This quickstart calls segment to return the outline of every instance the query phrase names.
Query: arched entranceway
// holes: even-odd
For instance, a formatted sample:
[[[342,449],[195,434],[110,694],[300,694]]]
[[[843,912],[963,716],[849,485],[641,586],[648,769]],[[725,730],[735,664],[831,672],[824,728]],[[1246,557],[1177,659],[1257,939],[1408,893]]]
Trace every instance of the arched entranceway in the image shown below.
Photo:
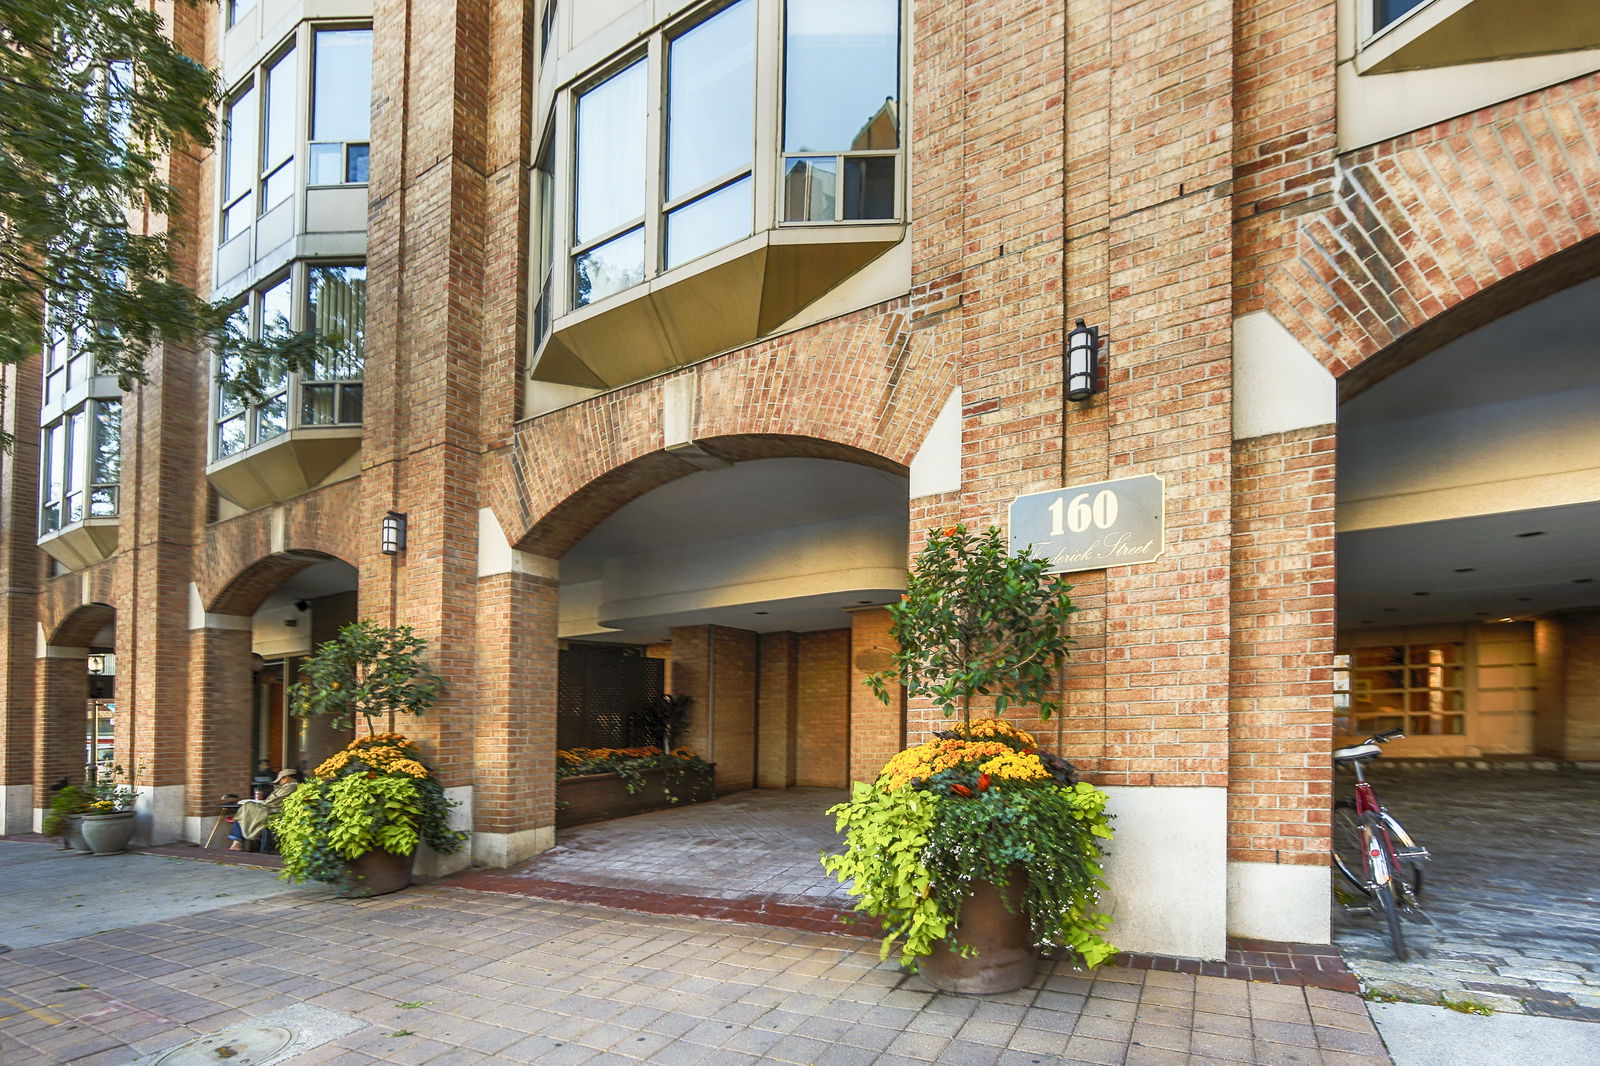
[[[1589,907],[1571,886],[1591,883],[1596,849],[1585,834],[1600,778],[1581,766],[1600,758],[1600,682],[1591,665],[1600,655],[1600,375],[1593,339],[1600,327],[1600,280],[1591,277],[1484,322],[1483,317],[1413,361],[1403,349],[1379,354],[1370,385],[1340,403],[1338,463],[1338,646],[1334,664],[1336,745],[1398,727],[1406,732],[1368,771],[1382,797],[1432,854],[1421,904],[1430,921],[1401,923],[1416,968],[1395,967],[1381,921],[1355,906],[1334,908],[1333,939],[1364,982],[1384,992],[1390,983],[1515,1010],[1521,998],[1557,1009],[1580,1009],[1548,975],[1584,952]],[[1493,908],[1494,898],[1516,900],[1514,909]],[[1339,774],[1338,794],[1348,795],[1349,779]]]
[[[618,509],[574,545],[561,559],[558,634],[563,643],[562,674],[567,690],[558,725],[558,745],[591,738],[577,679],[612,654],[620,664],[639,656],[659,660],[662,687],[692,700],[684,742],[717,764],[717,792],[797,786],[845,787],[862,764],[880,763],[900,742],[901,712],[872,701],[859,680],[882,659],[886,622],[882,608],[904,588],[907,535],[907,480],[883,469],[830,459],[791,457],[715,463],[646,492]]]
[[[1340,404],[1338,476],[1339,584],[1338,735],[1348,737],[1399,727],[1411,735],[1405,751],[1418,756],[1495,757],[1537,755],[1573,761],[1600,758],[1600,690],[1579,665],[1600,654],[1600,429],[1600,368],[1591,342],[1600,326],[1600,278],[1566,288],[1456,338]]]
[[[79,605],[60,622],[39,649],[35,678],[38,713],[35,723],[34,770],[36,819],[49,809],[55,792],[64,784],[87,785],[112,781],[116,767],[127,764],[131,723],[118,714],[116,696],[116,611],[111,605],[97,602]]]
[[[358,616],[358,572],[354,566],[321,552],[288,550],[258,559],[205,599],[197,588],[191,630],[190,750],[182,837],[205,843],[220,799],[248,795],[253,785],[268,783],[280,769],[291,768],[307,772],[349,741],[350,729],[335,729],[324,721],[295,718],[288,713],[287,689],[296,679],[298,663]]]

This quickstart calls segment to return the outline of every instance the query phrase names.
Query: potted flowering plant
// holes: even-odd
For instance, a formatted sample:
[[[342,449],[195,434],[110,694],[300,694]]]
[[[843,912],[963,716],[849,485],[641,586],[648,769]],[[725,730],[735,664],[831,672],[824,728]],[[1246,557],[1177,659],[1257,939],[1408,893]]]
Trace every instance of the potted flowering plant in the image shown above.
[[[91,799],[83,808],[80,831],[87,846],[94,855],[120,854],[125,851],[136,827],[134,806],[135,789],[122,768],[117,766],[108,780],[86,787]]]
[[[688,748],[678,747],[666,753],[654,745],[628,748],[575,748],[557,750],[557,828],[562,828],[661,809],[683,803],[699,803],[714,797],[714,767]]]
[[[420,841],[442,853],[458,851],[467,834],[449,828],[448,813],[454,807],[413,741],[395,733],[378,733],[356,740],[317,767],[311,778],[287,797],[272,824],[284,862],[281,876],[287,880],[314,880],[336,885],[347,895],[367,896],[396,891],[410,883],[411,860]]]
[[[1071,642],[1064,625],[1075,608],[1040,558],[1010,553],[996,528],[977,535],[958,525],[931,533],[913,568],[903,600],[889,608],[897,648],[892,668],[867,679],[876,696],[888,703],[890,682],[950,715],[961,714],[961,723],[893,756],[873,783],[856,783],[850,800],[831,809],[847,845],[841,855],[824,855],[823,864],[859,898],[855,908],[883,922],[883,957],[899,944],[901,963],[946,991],[989,993],[1018,989],[1032,977],[1038,948],[1070,948],[1092,968],[1116,952],[1100,935],[1110,919],[1098,912],[1102,843],[1111,837],[1103,792],[1077,779],[1070,765],[1040,747],[1035,737],[995,717],[972,719],[973,699],[987,700],[997,712],[1031,704],[1042,721],[1057,711],[1050,688]]]
[[[312,777],[287,797],[271,824],[284,860],[281,877],[290,881],[310,879],[336,885],[347,895],[378,895],[408,886],[415,849],[423,841],[441,854],[458,851],[468,834],[449,828],[449,811],[454,807],[414,741],[392,731],[397,713],[420,715],[434,702],[444,683],[420,659],[424,643],[408,626],[390,627],[365,620],[343,627],[335,639],[324,643],[302,668],[302,678],[289,691],[291,712],[299,716],[330,715],[336,727],[361,717],[370,735],[355,740],[315,768]],[[377,733],[374,720],[387,716],[390,732]]]

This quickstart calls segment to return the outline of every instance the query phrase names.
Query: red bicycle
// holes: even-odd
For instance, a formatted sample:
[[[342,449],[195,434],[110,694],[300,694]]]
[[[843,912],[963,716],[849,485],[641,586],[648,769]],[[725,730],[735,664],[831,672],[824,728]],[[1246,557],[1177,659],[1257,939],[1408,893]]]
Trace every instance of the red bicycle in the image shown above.
[[[1381,755],[1380,745],[1405,737],[1402,730],[1395,729],[1372,736],[1358,745],[1334,750],[1333,756],[1336,769],[1342,765],[1351,769],[1356,777],[1352,800],[1337,800],[1334,806],[1332,860],[1335,869],[1350,886],[1367,898],[1371,912],[1384,916],[1396,958],[1404,962],[1408,957],[1401,922],[1401,911],[1421,913],[1419,902],[1423,886],[1422,864],[1430,855],[1380,803],[1362,768]]]

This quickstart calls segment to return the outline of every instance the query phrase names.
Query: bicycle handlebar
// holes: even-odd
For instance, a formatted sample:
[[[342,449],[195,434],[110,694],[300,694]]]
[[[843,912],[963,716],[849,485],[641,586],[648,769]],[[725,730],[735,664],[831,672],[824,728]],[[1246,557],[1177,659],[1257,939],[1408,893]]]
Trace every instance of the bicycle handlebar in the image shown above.
[[[1392,740],[1405,739],[1405,734],[1402,728],[1395,728],[1369,737],[1364,743],[1372,743],[1383,744]]]

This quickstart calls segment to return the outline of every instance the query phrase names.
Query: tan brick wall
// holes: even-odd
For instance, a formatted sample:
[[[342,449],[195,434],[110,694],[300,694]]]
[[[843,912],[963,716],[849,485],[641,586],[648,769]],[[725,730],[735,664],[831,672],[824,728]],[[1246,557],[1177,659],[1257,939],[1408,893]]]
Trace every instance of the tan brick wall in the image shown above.
[[[866,685],[864,677],[890,667],[896,643],[890,633],[890,616],[882,607],[851,611],[849,678],[850,722],[848,779],[852,782],[874,780],[885,762],[904,746],[903,694],[898,684],[889,687],[887,704],[879,700]]]
[[[1562,615],[1560,619],[1563,635],[1563,720],[1561,757],[1574,760],[1600,760],[1600,610]]]
[[[1335,638],[1334,525],[1334,455],[1331,425],[1241,441],[1235,447],[1229,790],[1231,858],[1242,861],[1320,864],[1326,861],[1331,795],[1332,658]]]
[[[719,794],[754,787],[757,761],[757,635],[748,631],[715,626],[676,627],[671,630],[675,690],[693,698],[684,744],[716,764],[716,788]]]
[[[798,634],[790,632],[761,634],[758,645],[759,667],[758,711],[759,715],[758,754],[756,786],[763,788],[785,788],[796,784],[797,736],[797,695],[799,684]]]
[[[850,630],[840,629],[799,634],[797,659],[795,784],[805,786],[843,787],[848,783],[849,721],[851,706],[849,687]]]

